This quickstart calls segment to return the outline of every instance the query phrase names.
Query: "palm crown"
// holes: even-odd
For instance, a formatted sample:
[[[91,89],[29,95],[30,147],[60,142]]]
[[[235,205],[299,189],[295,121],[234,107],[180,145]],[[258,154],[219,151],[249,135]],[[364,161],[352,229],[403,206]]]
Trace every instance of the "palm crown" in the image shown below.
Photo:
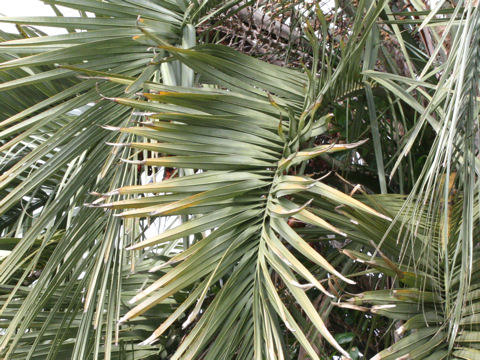
[[[54,17],[0,18],[4,22],[16,23],[20,34],[2,33],[0,150],[2,154],[0,182],[0,247],[8,252],[1,262],[0,353],[10,359],[162,358],[175,359],[311,359],[372,357],[377,359],[475,359],[479,357],[477,228],[478,214],[477,174],[480,12],[473,2],[439,3],[429,10],[424,3],[342,2],[328,15],[318,6],[288,2],[259,3],[251,18],[262,12],[278,31],[272,57],[291,66],[278,66],[245,54],[245,35],[224,30],[226,20],[249,25],[245,13],[253,4],[238,1],[98,0],[44,0],[58,14]],[[35,26],[63,27],[65,34],[48,36]],[[274,35],[252,19],[257,40]],[[58,5],[78,10],[79,17],[64,17]],[[163,231],[151,230],[160,223]]]

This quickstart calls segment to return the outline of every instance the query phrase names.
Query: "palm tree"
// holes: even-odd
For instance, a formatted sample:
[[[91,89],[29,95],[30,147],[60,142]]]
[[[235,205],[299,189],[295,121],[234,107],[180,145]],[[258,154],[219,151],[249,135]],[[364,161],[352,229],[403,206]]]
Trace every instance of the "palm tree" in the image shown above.
[[[334,358],[415,359],[480,359],[478,251],[478,120],[479,108],[480,12],[474,2],[437,3],[369,1],[339,2],[332,11],[304,2],[183,1],[163,0],[44,0],[58,14],[54,17],[0,18],[17,26],[19,34],[1,33],[0,136],[1,165],[0,186],[0,248],[7,252],[0,264],[0,353],[6,359],[330,359]],[[51,26],[65,29],[65,33],[48,36],[35,26]],[[79,10],[79,17],[64,17],[61,6]]]

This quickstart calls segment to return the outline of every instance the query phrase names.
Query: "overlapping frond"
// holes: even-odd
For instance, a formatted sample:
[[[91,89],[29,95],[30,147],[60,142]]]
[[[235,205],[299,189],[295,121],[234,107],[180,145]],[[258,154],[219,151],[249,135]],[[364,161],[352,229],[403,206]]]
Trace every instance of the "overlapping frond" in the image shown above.
[[[433,60],[427,62],[419,79],[409,79],[381,73],[368,72],[367,76],[375,80],[422,115],[406,139],[400,156],[408,154],[427,124],[435,130],[435,138],[416,185],[402,206],[396,220],[402,224],[403,231],[389,230],[388,234],[394,234],[402,248],[399,258],[391,257],[399,271],[397,281],[401,283],[410,277],[401,278],[405,270],[415,278],[417,282],[405,284],[413,287],[422,294],[415,311],[405,303],[394,306],[399,289],[389,292],[391,307],[382,308],[381,312],[397,320],[409,320],[398,329],[400,334],[413,329],[430,327],[406,337],[387,350],[380,353],[377,358],[393,358],[407,355],[411,358],[477,358],[477,345],[473,340],[476,329],[476,290],[478,286],[476,276],[477,258],[476,253],[478,217],[477,166],[478,142],[476,138],[478,130],[478,105],[479,83],[477,79],[479,54],[478,24],[479,18],[478,8],[469,3],[459,3],[446,23],[445,35],[438,39],[434,53],[445,52],[447,34],[451,27],[461,21],[461,25],[452,40],[446,62],[437,67],[433,67]],[[372,312],[386,301],[378,291],[366,302],[373,305]],[[376,261],[368,263],[384,272],[389,269],[388,262],[380,266]],[[439,26],[429,21],[436,13],[431,13],[421,25]],[[352,253],[352,257],[369,261],[366,256]],[[436,298],[427,301],[428,295],[428,291],[432,291]],[[413,90],[421,94],[417,98],[408,93]],[[418,98],[428,100],[428,105],[422,105]],[[379,243],[384,244],[389,240],[384,236]],[[361,296],[351,301],[362,303]],[[437,75],[438,81],[430,80],[432,75]],[[393,170],[401,162],[400,157]],[[431,65],[434,69],[427,75]],[[407,311],[399,311],[403,306]]]

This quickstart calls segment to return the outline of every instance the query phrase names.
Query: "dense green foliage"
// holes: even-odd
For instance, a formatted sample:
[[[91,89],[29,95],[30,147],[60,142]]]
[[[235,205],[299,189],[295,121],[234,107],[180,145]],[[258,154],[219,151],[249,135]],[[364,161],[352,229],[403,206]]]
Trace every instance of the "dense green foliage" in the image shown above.
[[[207,0],[43,0],[57,13],[55,17],[0,18],[0,22],[17,24],[18,34],[0,32],[0,248],[6,252],[0,263],[0,357],[8,359],[339,359],[480,359],[479,160],[480,11],[473,1],[439,2],[431,7],[421,1],[340,1],[330,10],[313,2],[277,1],[255,2]],[[38,26],[60,27],[64,33],[47,36]],[[62,15],[63,6],[79,11],[75,18]]]

